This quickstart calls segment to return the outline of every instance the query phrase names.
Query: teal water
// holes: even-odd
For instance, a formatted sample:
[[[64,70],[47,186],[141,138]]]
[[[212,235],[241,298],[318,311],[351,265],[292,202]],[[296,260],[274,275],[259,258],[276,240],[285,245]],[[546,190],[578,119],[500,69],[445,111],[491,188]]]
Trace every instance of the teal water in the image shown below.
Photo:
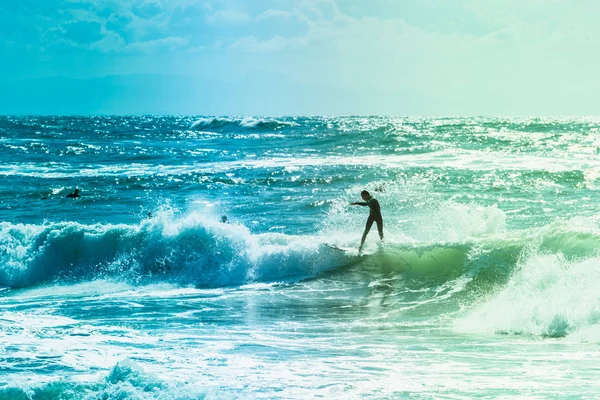
[[[0,399],[279,398],[546,398],[595,398],[598,389],[600,326],[600,235],[598,207],[600,196],[600,118],[399,118],[377,117],[219,118],[148,116],[138,117],[0,117]],[[325,243],[356,249],[369,211],[348,205],[366,188],[381,202],[386,238],[382,247],[373,228],[363,255],[331,249]],[[65,198],[76,186],[82,190],[80,199]]]

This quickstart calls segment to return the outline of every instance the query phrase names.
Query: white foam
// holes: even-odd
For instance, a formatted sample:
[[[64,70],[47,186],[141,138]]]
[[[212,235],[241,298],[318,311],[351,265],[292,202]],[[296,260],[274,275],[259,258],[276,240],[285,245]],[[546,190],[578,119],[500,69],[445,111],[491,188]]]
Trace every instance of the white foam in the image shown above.
[[[467,332],[527,334],[541,336],[561,337],[575,333],[579,333],[588,340],[600,341],[600,330],[597,326],[600,322],[600,257],[569,261],[560,254],[535,254],[525,257],[507,285],[480,306],[456,322],[457,330]]]
[[[21,176],[54,179],[73,177],[94,177],[98,176],[131,177],[154,175],[165,176],[204,173],[226,172],[241,169],[302,168],[308,167],[357,166],[404,169],[411,168],[430,168],[434,167],[476,171],[541,171],[558,172],[578,170],[583,171],[596,171],[595,173],[587,172],[586,178],[593,180],[600,170],[600,161],[593,157],[585,158],[577,156],[545,157],[472,150],[447,149],[435,152],[419,154],[389,155],[360,155],[313,157],[285,157],[251,158],[208,164],[155,165],[139,163],[134,163],[107,165],[90,165],[86,168],[75,168],[66,164],[57,164],[50,167],[43,167],[33,163],[6,163],[0,166],[0,176]]]
[[[218,218],[199,212],[192,212],[177,217],[172,210],[158,211],[153,218],[144,220],[138,225],[87,225],[67,222],[42,225],[16,225],[8,223],[0,223],[0,263],[0,286],[26,286],[53,281],[57,279],[86,280],[102,278],[121,279],[126,282],[151,279],[174,281],[178,283],[213,287],[227,285],[239,285],[254,282],[268,282],[303,279],[339,265],[339,258],[332,252],[325,252],[320,246],[321,240],[313,237],[300,237],[278,234],[253,234],[244,225],[219,223]]]

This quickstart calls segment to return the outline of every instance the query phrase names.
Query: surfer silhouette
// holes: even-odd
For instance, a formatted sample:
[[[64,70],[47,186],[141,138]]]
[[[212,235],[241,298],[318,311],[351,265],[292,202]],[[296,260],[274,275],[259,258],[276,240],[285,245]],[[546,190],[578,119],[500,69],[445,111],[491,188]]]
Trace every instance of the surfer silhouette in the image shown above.
[[[372,226],[373,222],[377,223],[378,232],[381,240],[383,241],[384,237],[383,232],[383,222],[379,202],[375,198],[371,196],[369,192],[364,189],[361,193],[361,198],[365,201],[361,202],[354,202],[350,204],[352,205],[369,206],[370,212],[358,251],[361,252],[366,238]]]
[[[79,189],[77,188],[75,188],[74,192],[67,195],[66,197],[69,198],[78,198],[80,197],[79,193]]]

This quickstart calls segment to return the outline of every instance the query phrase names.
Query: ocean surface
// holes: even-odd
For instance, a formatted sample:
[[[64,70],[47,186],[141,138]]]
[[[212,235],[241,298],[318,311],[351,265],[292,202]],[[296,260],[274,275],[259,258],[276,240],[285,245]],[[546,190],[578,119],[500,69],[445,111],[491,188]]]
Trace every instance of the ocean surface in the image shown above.
[[[0,117],[0,399],[249,399],[366,398],[595,398],[600,391],[600,118],[569,118],[201,117],[147,116],[139,117]],[[380,245],[375,226],[361,255],[356,251],[369,212],[366,207],[350,206],[366,188],[381,202],[386,241]],[[80,198],[65,197],[79,187]],[[324,244],[349,248],[342,252]]]

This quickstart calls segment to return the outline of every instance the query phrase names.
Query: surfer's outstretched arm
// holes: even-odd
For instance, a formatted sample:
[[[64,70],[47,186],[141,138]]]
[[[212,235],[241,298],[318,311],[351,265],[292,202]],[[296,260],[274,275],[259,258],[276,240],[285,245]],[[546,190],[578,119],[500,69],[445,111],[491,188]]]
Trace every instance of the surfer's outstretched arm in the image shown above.
[[[367,202],[353,202],[349,204],[352,205],[358,205],[363,206],[367,206],[370,204]]]

